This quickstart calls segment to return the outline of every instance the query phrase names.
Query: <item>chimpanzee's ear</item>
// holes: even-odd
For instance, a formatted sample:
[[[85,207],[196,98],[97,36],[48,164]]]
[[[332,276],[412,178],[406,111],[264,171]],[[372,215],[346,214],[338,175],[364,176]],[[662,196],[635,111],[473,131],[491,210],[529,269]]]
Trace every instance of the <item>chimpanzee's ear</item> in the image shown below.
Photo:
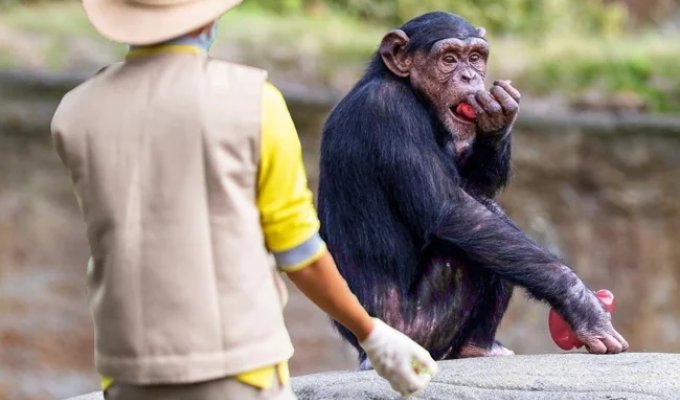
[[[482,27],[477,27],[476,29],[479,37],[484,39],[486,35],[486,29]]]
[[[405,49],[409,41],[409,37],[402,30],[396,29],[386,34],[382,40],[379,51],[384,63],[391,72],[400,77],[405,77],[409,76],[411,64],[410,58],[406,54]]]

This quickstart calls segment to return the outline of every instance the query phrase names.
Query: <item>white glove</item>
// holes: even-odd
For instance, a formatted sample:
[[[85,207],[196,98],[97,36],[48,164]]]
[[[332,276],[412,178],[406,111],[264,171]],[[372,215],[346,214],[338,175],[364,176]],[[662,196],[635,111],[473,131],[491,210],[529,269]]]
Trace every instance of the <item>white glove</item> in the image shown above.
[[[388,381],[394,390],[405,396],[410,395],[424,388],[438,371],[438,366],[427,351],[404,334],[392,328],[379,319],[375,319],[374,328],[366,339],[360,343],[373,367],[379,375]]]

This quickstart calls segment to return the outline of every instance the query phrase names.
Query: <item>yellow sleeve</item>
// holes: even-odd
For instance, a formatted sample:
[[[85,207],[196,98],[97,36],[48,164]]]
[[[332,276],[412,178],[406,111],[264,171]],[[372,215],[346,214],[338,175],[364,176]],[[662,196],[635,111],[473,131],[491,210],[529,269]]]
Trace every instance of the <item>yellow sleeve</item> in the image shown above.
[[[261,216],[261,222],[267,247],[274,255],[279,269],[289,273],[304,268],[326,252],[326,247],[319,235],[319,221],[312,200],[312,194],[308,187],[302,156],[301,145],[293,122],[282,95],[272,84],[266,83],[263,91],[261,151],[258,178],[258,194],[257,203]]]

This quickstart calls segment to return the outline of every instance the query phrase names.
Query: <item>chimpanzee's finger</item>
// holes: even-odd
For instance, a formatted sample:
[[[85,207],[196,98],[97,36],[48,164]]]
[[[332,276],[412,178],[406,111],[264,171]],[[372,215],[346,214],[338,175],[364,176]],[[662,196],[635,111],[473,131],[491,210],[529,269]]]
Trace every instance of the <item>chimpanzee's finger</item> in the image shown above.
[[[495,98],[501,105],[503,109],[506,114],[514,114],[518,112],[519,106],[517,102],[505,89],[500,86],[493,86],[490,90],[491,93]]]
[[[622,350],[622,344],[613,337],[614,336],[608,335],[604,335],[601,339],[601,340],[605,345],[607,348],[607,353],[613,354],[617,354],[621,352]]]
[[[485,111],[483,108],[477,101],[474,94],[470,94],[467,99],[468,104],[470,104],[474,109],[477,116],[479,116],[485,113]]]
[[[622,351],[627,351],[629,347],[629,344],[625,338],[615,330],[614,329],[612,335],[622,346]]]
[[[515,99],[515,101],[519,103],[521,96],[520,92],[512,86],[510,81],[504,80],[498,80],[493,82],[494,86],[499,86],[503,88],[507,93]]]
[[[502,108],[498,101],[487,91],[478,91],[476,94],[476,99],[484,109],[487,113],[494,114],[498,114],[503,112]]]
[[[584,342],[584,344],[589,352],[593,354],[606,354],[607,352],[607,347],[603,342],[598,339],[594,337],[591,338]]]

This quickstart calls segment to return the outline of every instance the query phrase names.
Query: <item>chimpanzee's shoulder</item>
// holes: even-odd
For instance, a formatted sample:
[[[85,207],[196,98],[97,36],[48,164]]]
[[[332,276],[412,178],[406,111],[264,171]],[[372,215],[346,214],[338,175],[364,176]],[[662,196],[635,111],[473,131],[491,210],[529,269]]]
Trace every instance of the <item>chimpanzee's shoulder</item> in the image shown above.
[[[349,106],[358,108],[365,117],[371,118],[390,115],[395,118],[405,110],[410,109],[417,103],[415,96],[409,86],[400,81],[392,79],[380,79],[376,78],[361,82],[351,91],[345,99],[344,103]]]
[[[406,96],[410,97],[412,92],[407,84],[399,80],[393,79],[380,79],[376,78],[368,81],[361,85],[361,94],[374,101],[381,100],[392,99]]]

